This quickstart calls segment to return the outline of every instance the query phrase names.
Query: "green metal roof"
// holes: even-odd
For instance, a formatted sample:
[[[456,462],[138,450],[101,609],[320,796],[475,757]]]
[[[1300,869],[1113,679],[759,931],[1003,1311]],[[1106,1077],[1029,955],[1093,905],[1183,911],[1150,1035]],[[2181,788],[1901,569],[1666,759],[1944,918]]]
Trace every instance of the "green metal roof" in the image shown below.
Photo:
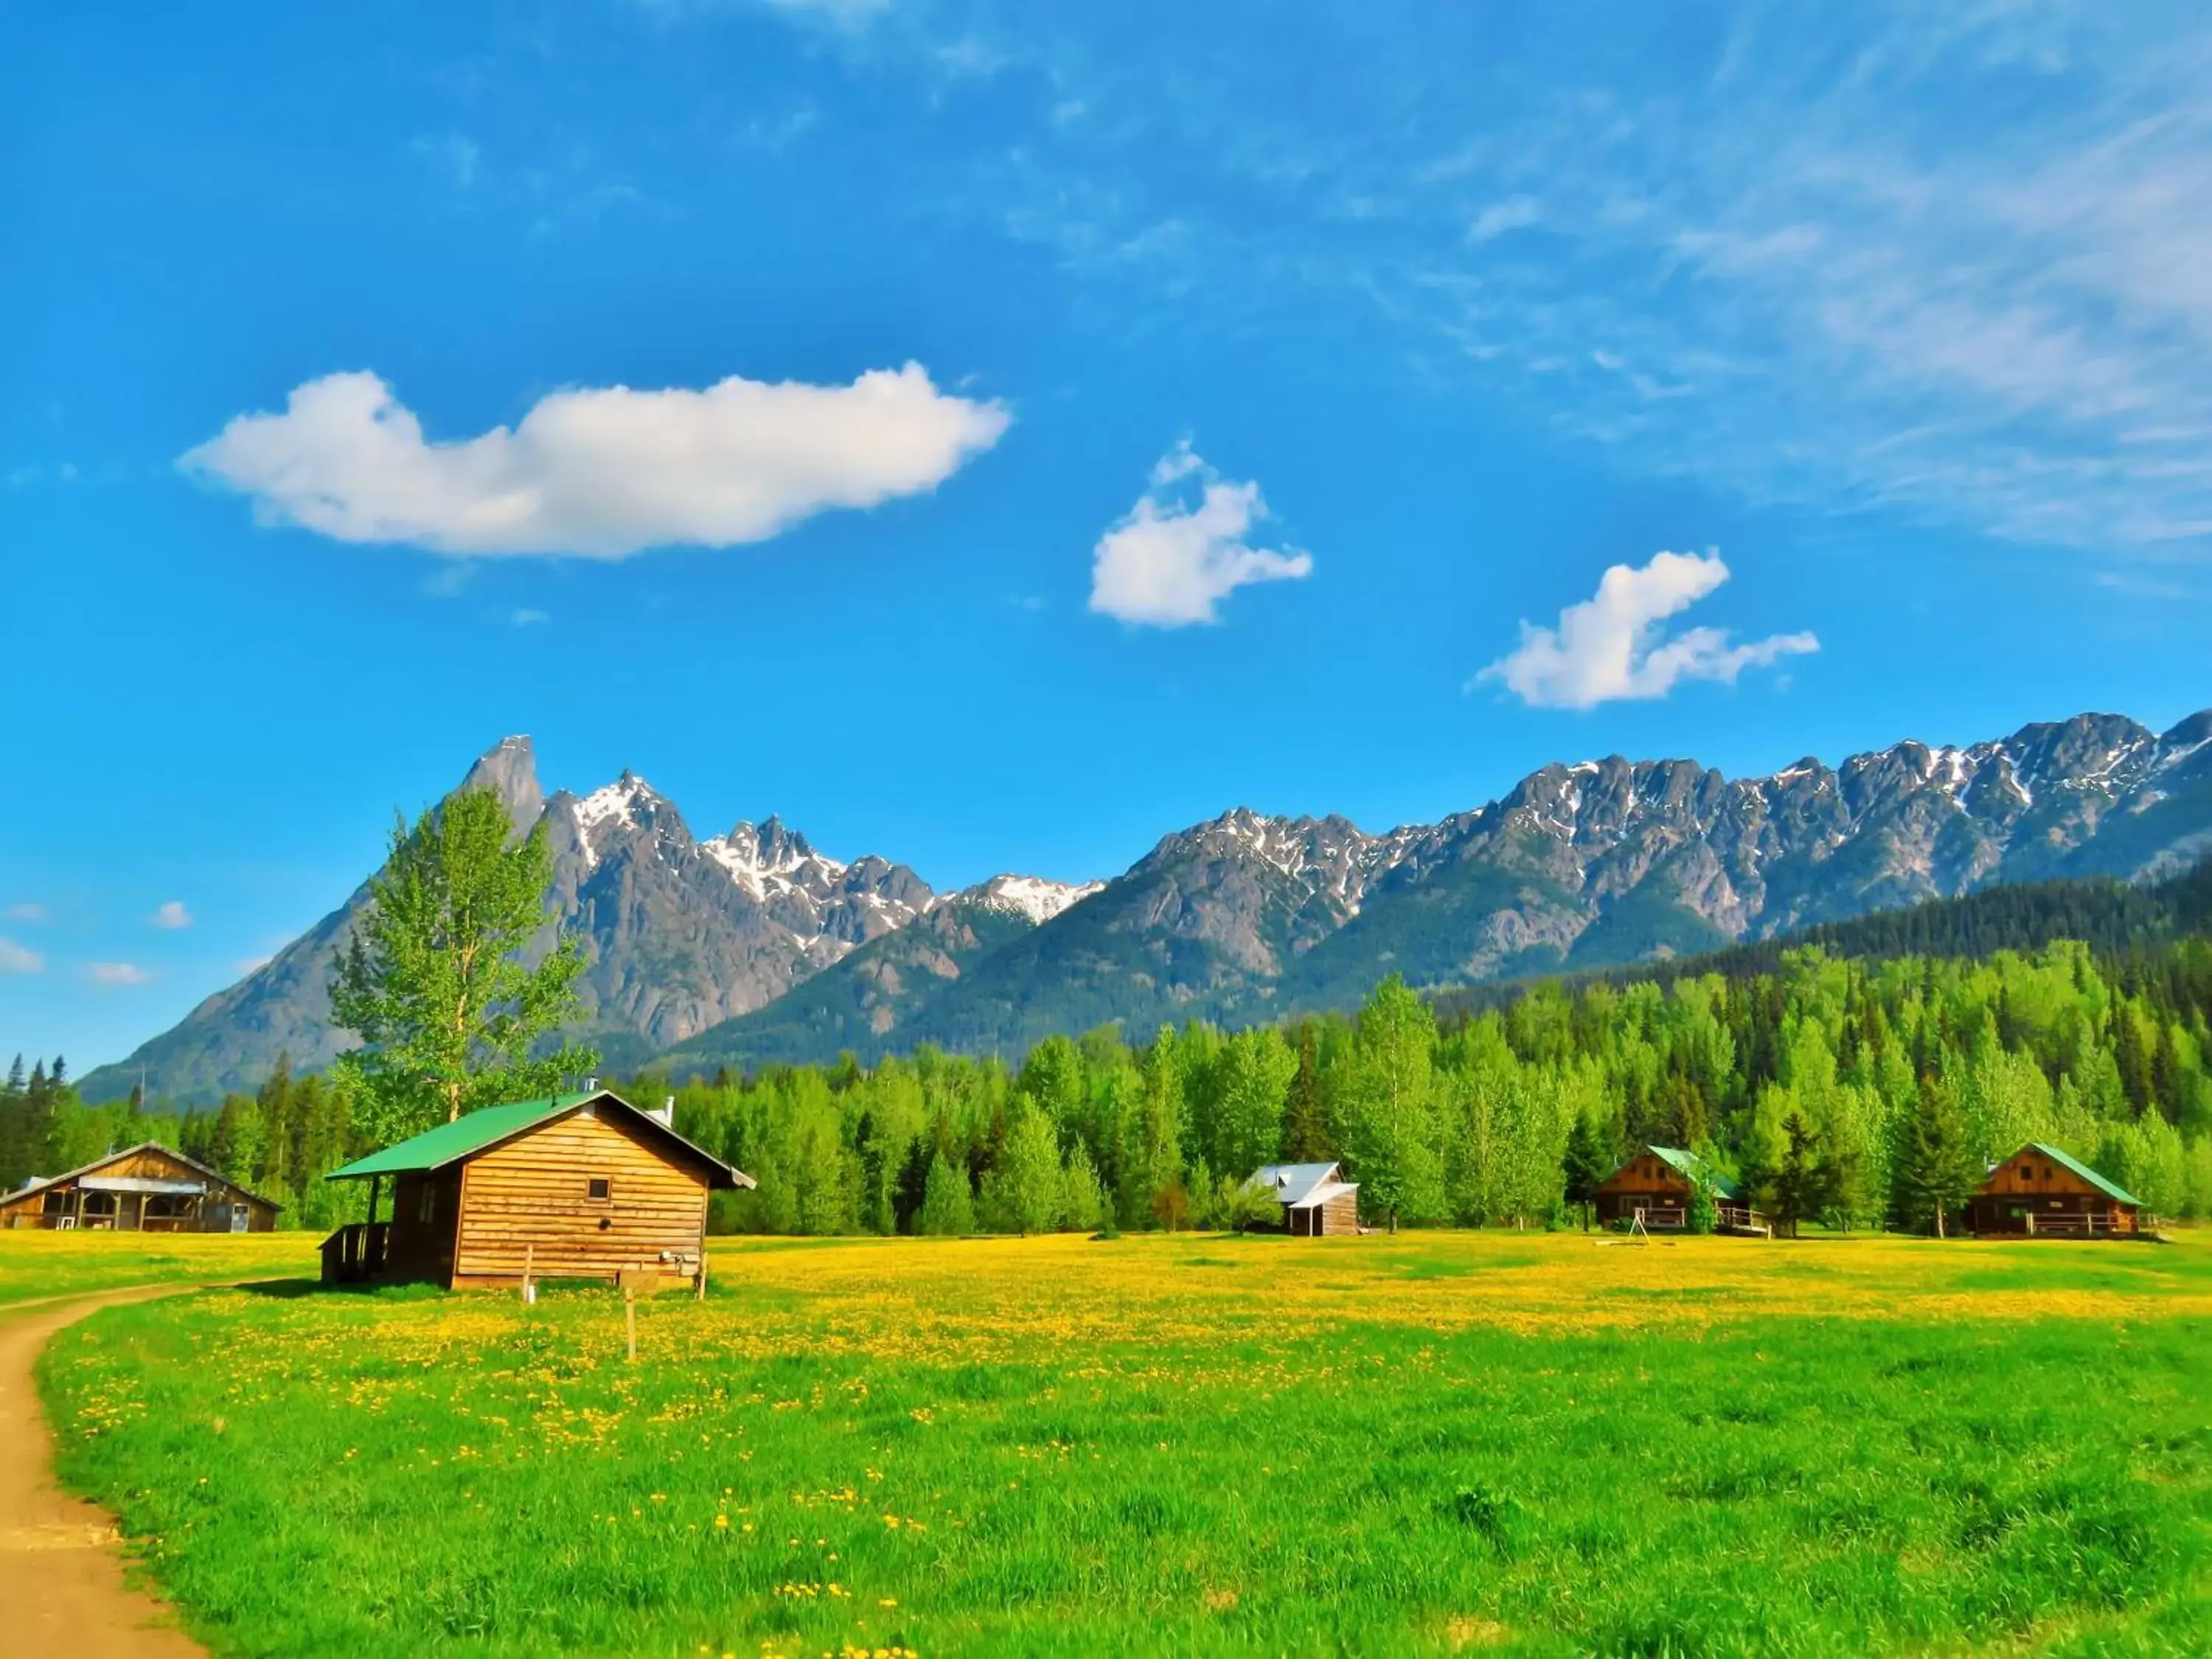
[[[2086,1180],[2100,1191],[2119,1202],[2140,1208],[2142,1201],[2060,1148],[2044,1143],[2031,1143],[2029,1149],[2042,1154]]]
[[[482,1108],[361,1158],[330,1173],[326,1179],[346,1180],[438,1169],[568,1110],[607,1091],[592,1090]]]
[[[710,1188],[754,1188],[757,1182],[677,1133],[657,1116],[640,1109],[610,1090],[597,1089],[482,1108],[343,1166],[324,1177],[328,1180],[357,1180],[407,1172],[425,1172],[446,1167],[592,1102],[609,1103],[696,1158],[708,1168]]]
[[[1716,1195],[1723,1199],[1735,1200],[1740,1196],[1736,1184],[1690,1151],[1654,1145],[1648,1147],[1650,1152],[1667,1162],[1694,1183],[1701,1175],[1709,1181]]]

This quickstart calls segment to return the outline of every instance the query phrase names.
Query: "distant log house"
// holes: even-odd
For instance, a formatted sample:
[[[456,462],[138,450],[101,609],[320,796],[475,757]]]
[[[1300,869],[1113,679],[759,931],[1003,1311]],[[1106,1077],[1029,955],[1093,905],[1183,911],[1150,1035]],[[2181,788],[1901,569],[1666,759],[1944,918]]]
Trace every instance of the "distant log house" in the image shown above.
[[[640,1109],[610,1091],[596,1090],[482,1109],[348,1164],[325,1178],[369,1182],[368,1221],[338,1229],[322,1246],[325,1282],[371,1279],[429,1279],[452,1288],[514,1284],[525,1277],[617,1280],[627,1273],[691,1279],[702,1271],[708,1196],[711,1190],[754,1187],[755,1182],[676,1133],[665,1115]],[[392,1194],[390,1218],[376,1218],[381,1193]]]
[[[184,1232],[266,1232],[273,1229],[279,1206],[232,1182],[217,1172],[172,1149],[146,1141],[53,1177],[35,1177],[0,1200],[0,1227],[62,1230]]]
[[[2041,1143],[2032,1143],[1992,1167],[1983,1188],[1967,1204],[1971,1231],[1978,1236],[2071,1237],[2128,1237],[2138,1234],[2140,1200],[2061,1149]]]
[[[1736,1184],[1686,1149],[1646,1144],[1590,1191],[1596,1218],[1602,1224],[1628,1224],[1639,1215],[1647,1231],[1686,1231],[1692,1200],[1700,1175],[1705,1179],[1714,1195],[1716,1231],[1735,1233],[1765,1232],[1765,1218],[1749,1206]]]
[[[1340,1166],[1334,1162],[1262,1166],[1251,1178],[1250,1183],[1267,1190],[1282,1206],[1285,1230],[1295,1237],[1349,1235],[1358,1233],[1358,1184],[1340,1180]]]

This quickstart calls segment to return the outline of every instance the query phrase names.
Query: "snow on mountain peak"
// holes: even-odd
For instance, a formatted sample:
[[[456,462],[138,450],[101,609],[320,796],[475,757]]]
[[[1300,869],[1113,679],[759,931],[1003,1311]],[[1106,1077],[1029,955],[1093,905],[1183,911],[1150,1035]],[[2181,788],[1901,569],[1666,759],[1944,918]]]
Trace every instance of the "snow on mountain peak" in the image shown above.
[[[626,770],[618,780],[580,798],[571,798],[569,805],[579,844],[587,868],[596,868],[599,855],[599,843],[611,826],[637,828],[639,806],[645,803],[657,803],[661,799],[643,779]]]
[[[1026,915],[1034,923],[1041,925],[1103,888],[1104,883],[1096,881],[1078,884],[1006,872],[994,877],[960,895],[963,898]]]
[[[701,848],[757,900],[785,896],[800,889],[823,890],[834,886],[846,874],[848,866],[814,852],[801,836],[786,830],[779,820],[772,817],[760,826],[741,820],[726,834],[701,842]]]

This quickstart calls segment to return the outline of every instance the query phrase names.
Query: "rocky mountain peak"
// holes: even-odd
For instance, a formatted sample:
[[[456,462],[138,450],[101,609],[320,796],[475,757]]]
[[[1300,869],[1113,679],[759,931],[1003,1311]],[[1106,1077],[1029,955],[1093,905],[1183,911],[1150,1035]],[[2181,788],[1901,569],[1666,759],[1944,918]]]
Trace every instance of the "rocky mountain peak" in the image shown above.
[[[807,1044],[861,1042],[876,1053],[923,1042],[1013,1053],[1046,1033],[1115,1019],[1272,1018],[1290,1009],[1352,1006],[1388,972],[1424,988],[1649,959],[2002,883],[2099,873],[2135,878],[2172,873],[2212,852],[2212,709],[2157,735],[2123,717],[2087,714],[1961,748],[1906,740],[1830,766],[1811,757],[1765,777],[1730,781],[1689,759],[1632,762],[1620,757],[1538,769],[1497,800],[1431,823],[1370,836],[1344,817],[1276,817],[1242,806],[1170,836],[1103,888],[1002,874],[940,903],[912,869],[872,855],[839,864],[774,817],[695,843],[676,808],[632,772],[583,797],[556,793],[539,813],[554,851],[557,923],[586,940],[583,1030],[617,1066],[630,1066],[726,1020],[759,1018],[757,1060],[816,1058]],[[197,1102],[257,1085],[282,1048],[301,1070],[325,1064],[349,1040],[328,1024],[330,968],[357,919],[358,894],[269,963],[85,1085],[93,1099],[126,1093],[143,1060],[158,1092]],[[538,787],[529,739],[515,737],[481,757],[467,775],[524,817]],[[777,1004],[819,976],[823,1000]],[[1042,926],[1082,904],[1085,926]]]
[[[476,760],[459,785],[460,790],[490,789],[507,805],[510,822],[518,835],[526,834],[544,810],[544,796],[537,775],[532,742],[529,736],[519,734],[505,738]]]
[[[773,814],[759,825],[740,819],[728,832],[702,843],[702,848],[743,888],[758,900],[799,887],[824,892],[832,890],[847,871],[846,865],[815,853],[802,834],[790,830]]]

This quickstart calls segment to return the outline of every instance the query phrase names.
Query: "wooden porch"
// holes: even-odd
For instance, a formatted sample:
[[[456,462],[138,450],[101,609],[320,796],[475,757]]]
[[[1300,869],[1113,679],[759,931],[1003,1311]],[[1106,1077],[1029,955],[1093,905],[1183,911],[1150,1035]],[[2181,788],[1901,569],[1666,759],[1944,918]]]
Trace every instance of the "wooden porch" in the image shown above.
[[[388,1263],[392,1222],[387,1221],[349,1224],[337,1228],[321,1244],[321,1279],[324,1284],[358,1283],[380,1276]]]

